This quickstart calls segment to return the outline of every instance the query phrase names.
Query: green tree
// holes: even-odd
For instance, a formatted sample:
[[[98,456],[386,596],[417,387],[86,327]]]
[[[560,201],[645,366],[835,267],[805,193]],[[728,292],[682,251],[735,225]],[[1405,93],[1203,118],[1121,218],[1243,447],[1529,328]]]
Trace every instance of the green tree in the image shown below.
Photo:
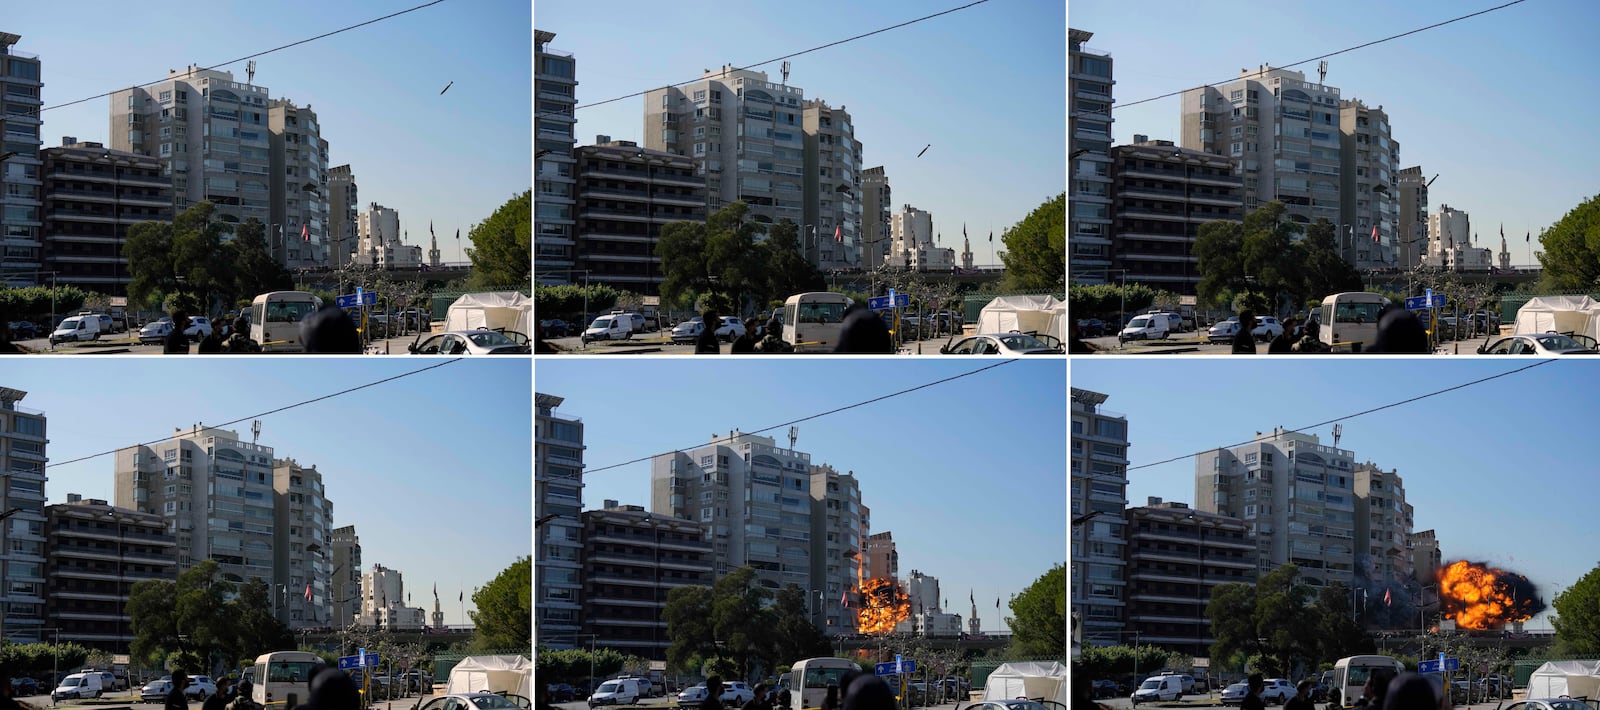
[[[231,625],[235,636],[229,647],[236,649],[241,658],[253,659],[263,653],[292,646],[294,641],[287,627],[273,615],[268,585],[258,577],[239,586],[237,596],[228,602]]]
[[[715,625],[711,617],[712,599],[712,588],[697,586],[681,586],[669,590],[662,617],[667,624],[670,644],[667,653],[667,660],[669,667],[680,670],[693,670],[695,660],[715,652]]]
[[[229,292],[234,299],[246,298],[276,290],[289,290],[294,285],[291,276],[270,253],[265,236],[265,226],[253,217],[237,227],[235,238],[225,246],[225,260],[233,265],[232,276]]]
[[[475,644],[479,650],[522,649],[531,648],[532,603],[531,599],[532,581],[532,562],[530,557],[523,557],[504,570],[474,595],[475,611],[471,614],[476,627]]]
[[[747,219],[748,209],[745,203],[737,201],[727,205],[708,216],[706,222],[678,222],[664,226],[656,247],[663,269],[662,297],[669,302],[678,302],[689,293],[702,294],[702,298],[723,299],[732,307],[745,296],[759,300],[767,288],[763,249],[759,249],[754,237],[767,229],[766,225]],[[734,308],[729,307],[724,312],[731,315]]]
[[[1596,567],[1554,598],[1553,604],[1556,614],[1551,620],[1556,632],[1558,653],[1588,656],[1600,653],[1600,567]]]
[[[226,223],[212,220],[216,210],[211,203],[202,201],[180,214],[174,222],[172,245],[173,270],[181,280],[180,287],[200,301],[199,313],[218,310],[232,288],[232,264],[227,263],[223,237],[231,229]]]
[[[684,221],[663,225],[656,247],[663,271],[662,298],[667,301],[680,301],[692,294],[709,292],[712,287],[712,269],[710,261],[705,257],[707,228],[705,223]]]
[[[1585,200],[1540,234],[1541,249],[1537,256],[1543,268],[1541,284],[1551,290],[1578,290],[1591,289],[1600,283],[1600,195]]]
[[[129,226],[123,249],[131,279],[129,286],[129,296],[131,302],[146,302],[153,294],[174,292],[178,287],[177,274],[173,267],[172,252],[173,224],[164,222],[143,222]]]
[[[712,587],[712,617],[719,648],[743,669],[750,668],[753,660],[773,658],[771,615],[765,605],[773,596],[771,591],[757,583],[753,568],[742,567],[717,580]]]
[[[1306,607],[1310,590],[1298,581],[1299,568],[1291,564],[1285,564],[1260,578],[1255,587],[1256,597],[1255,623],[1259,638],[1266,639],[1262,649],[1277,660],[1280,668],[1289,668],[1294,658],[1311,658],[1316,652],[1316,615]]]
[[[1320,589],[1313,606],[1316,617],[1316,629],[1314,635],[1318,642],[1317,655],[1320,660],[1326,661],[1375,651],[1373,640],[1363,630],[1352,615],[1350,590],[1342,584],[1336,582]]]
[[[767,239],[758,245],[758,259],[764,266],[765,279],[762,285],[760,300],[780,299],[799,293],[824,290],[826,286],[823,275],[802,255],[797,226],[785,217],[767,231]]]
[[[1066,247],[1065,225],[1066,219],[1066,201],[1064,192],[1040,205],[1020,222],[1005,231],[1001,238],[1006,248],[1001,256],[1006,268],[1004,288],[1022,290],[1059,290],[1065,285]]]
[[[1241,584],[1222,584],[1214,586],[1206,610],[1214,640],[1210,653],[1212,658],[1230,658],[1236,655],[1256,650],[1258,646],[1255,621],[1255,591],[1253,585]]]
[[[786,662],[831,655],[831,644],[821,631],[810,619],[807,608],[806,591],[792,583],[777,592],[770,610],[775,618],[773,625],[774,632],[773,659]]]
[[[1066,651],[1065,564],[1057,564],[1012,599],[1009,605],[1012,615],[1005,619],[1013,634],[1011,646],[1012,654],[1021,657],[1051,657],[1064,655]]]
[[[475,288],[504,288],[521,286],[531,281],[532,233],[532,200],[530,190],[514,197],[499,208],[489,217],[468,232],[474,246],[469,252],[473,268],[472,282]]]
[[[1284,203],[1273,201],[1247,214],[1242,222],[1216,221],[1201,225],[1193,250],[1197,258],[1201,279],[1197,291],[1201,301],[1220,306],[1224,293],[1249,294],[1243,300],[1255,307],[1273,311],[1277,303],[1294,301],[1293,295],[1305,288],[1304,252],[1294,244],[1294,236],[1304,230],[1303,226],[1284,218]]]
[[[1341,256],[1336,239],[1334,226],[1325,219],[1320,219],[1306,228],[1305,239],[1295,245],[1299,261],[1303,266],[1303,279],[1298,290],[1304,297],[1320,299],[1330,294],[1361,290],[1362,286],[1361,276],[1352,265]]]

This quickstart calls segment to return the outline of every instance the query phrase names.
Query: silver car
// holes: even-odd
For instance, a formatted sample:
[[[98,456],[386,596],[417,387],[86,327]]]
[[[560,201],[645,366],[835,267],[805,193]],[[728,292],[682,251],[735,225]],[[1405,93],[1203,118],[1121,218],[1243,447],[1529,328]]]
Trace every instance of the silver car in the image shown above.
[[[1241,705],[1243,700],[1248,693],[1248,684],[1245,682],[1239,682],[1230,685],[1225,688],[1220,695],[1221,701],[1224,706],[1233,705]]]
[[[467,354],[520,354],[528,352],[525,346],[519,344],[500,332],[487,330],[471,330],[469,331],[451,331],[434,335],[418,343],[411,344],[407,349],[414,354],[462,355]]]

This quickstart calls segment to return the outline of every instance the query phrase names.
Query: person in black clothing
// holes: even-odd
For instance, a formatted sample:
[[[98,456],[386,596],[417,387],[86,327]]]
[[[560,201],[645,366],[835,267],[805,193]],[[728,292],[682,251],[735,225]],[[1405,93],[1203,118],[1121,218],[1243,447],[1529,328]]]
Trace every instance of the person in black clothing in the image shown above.
[[[894,346],[887,327],[879,316],[872,310],[853,304],[846,312],[842,323],[840,337],[834,348],[833,353],[861,353],[894,354]]]
[[[202,710],[225,710],[230,699],[231,681],[226,678],[220,678],[217,684],[217,692],[213,695],[205,699],[202,706]]]
[[[757,335],[759,329],[756,318],[750,317],[744,321],[745,332],[732,343],[729,353],[738,354],[750,354],[755,352],[754,346],[758,340]]]
[[[1374,344],[1365,352],[1380,353],[1414,353],[1427,354],[1431,352],[1426,330],[1416,315],[1410,311],[1398,306],[1391,305],[1379,315],[1378,331]]]
[[[163,354],[188,354],[190,345],[185,332],[190,324],[189,318],[183,310],[177,310],[172,313],[173,328],[171,332],[165,337]]]
[[[826,691],[826,693],[821,705],[821,710],[839,710],[839,686],[835,685],[828,685]]]
[[[706,699],[700,706],[700,710],[724,710],[720,697],[723,691],[722,678],[718,675],[712,675],[705,682],[707,692]],[[708,315],[715,315],[715,312],[707,311]],[[712,322],[708,317],[706,322]]]
[[[222,347],[224,340],[223,328],[218,323],[213,323],[211,330],[200,342],[197,352],[204,354],[212,354],[222,352]]]
[[[1382,710],[1436,710],[1441,707],[1448,708],[1449,704],[1444,702],[1433,681],[1424,676],[1414,673],[1406,673],[1399,676],[1392,681],[1386,694]]]
[[[164,702],[164,710],[188,710],[188,701],[185,691],[188,684],[188,677],[182,669],[174,669],[171,674],[171,686]],[[174,313],[174,323],[178,323],[183,313]],[[187,321],[186,317],[181,320]]]
[[[841,710],[893,710],[897,706],[894,692],[883,679],[872,675],[859,674],[847,684],[842,703]]]
[[[16,701],[14,690],[9,674],[0,674],[0,710],[23,710],[21,704]],[[0,323],[0,327],[4,327],[5,323]]]
[[[1261,696],[1261,692],[1264,687],[1264,678],[1259,672],[1249,675],[1247,685],[1248,689],[1246,695],[1241,702],[1241,710],[1265,710],[1265,704]],[[1250,313],[1246,310],[1245,314],[1241,314],[1241,324],[1243,324],[1245,315]],[[1252,322],[1254,314],[1250,314]]]
[[[1379,668],[1371,671],[1363,690],[1363,697],[1357,701],[1354,707],[1378,710],[1384,709],[1387,692],[1396,675],[1393,670]]]
[[[720,314],[715,309],[708,309],[702,313],[703,328],[696,341],[695,354],[721,354],[721,347],[715,332],[723,325]]]
[[[1297,322],[1293,317],[1283,321],[1283,330],[1271,343],[1268,350],[1268,354],[1285,354],[1293,352],[1293,345],[1298,341]]]
[[[742,706],[742,710],[772,710],[772,706],[768,694],[768,687],[765,682],[760,682],[753,688],[753,698]],[[752,325],[754,322],[754,318],[750,319]]]
[[[310,682],[310,697],[308,701],[296,707],[295,710],[360,710],[362,698],[359,691],[351,677],[345,672],[336,668],[324,667],[314,674]]]
[[[1310,698],[1310,693],[1315,683],[1309,679],[1303,679],[1297,686],[1297,691],[1296,695],[1285,702],[1284,706],[1284,710],[1315,710],[1314,705]]]
[[[332,353],[359,354],[363,352],[360,334],[348,315],[338,305],[330,304],[306,317],[300,324],[300,339],[307,353]]]
[[[1239,314],[1239,329],[1232,342],[1232,354],[1257,354],[1253,331],[1257,324],[1254,311],[1246,309]]]

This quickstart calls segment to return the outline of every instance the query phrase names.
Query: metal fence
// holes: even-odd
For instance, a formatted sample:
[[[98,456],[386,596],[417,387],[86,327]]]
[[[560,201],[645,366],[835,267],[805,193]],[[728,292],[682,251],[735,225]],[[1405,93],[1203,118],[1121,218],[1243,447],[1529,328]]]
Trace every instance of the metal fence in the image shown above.
[[[1501,313],[1501,323],[1509,324],[1514,322],[1519,309],[1530,300],[1537,297],[1558,296],[1577,296],[1586,295],[1600,301],[1600,293],[1584,291],[1553,291],[1548,293],[1536,294],[1505,294],[1500,297]]]
[[[1591,662],[1600,661],[1600,659],[1590,658],[1552,657],[1548,658],[1525,658],[1516,660],[1514,664],[1515,686],[1526,688],[1533,672],[1545,663],[1553,661],[1578,661]]]

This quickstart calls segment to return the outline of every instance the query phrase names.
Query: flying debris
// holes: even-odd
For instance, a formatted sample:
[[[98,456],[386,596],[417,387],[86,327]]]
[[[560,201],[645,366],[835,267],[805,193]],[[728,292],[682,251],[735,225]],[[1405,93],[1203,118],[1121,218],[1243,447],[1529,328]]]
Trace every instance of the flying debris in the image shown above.
[[[447,91],[452,85],[453,87],[453,81],[452,79],[442,91],[441,89],[440,95],[441,95]]]
[[[932,144],[928,144],[918,153],[916,157],[920,158],[928,149]]]

